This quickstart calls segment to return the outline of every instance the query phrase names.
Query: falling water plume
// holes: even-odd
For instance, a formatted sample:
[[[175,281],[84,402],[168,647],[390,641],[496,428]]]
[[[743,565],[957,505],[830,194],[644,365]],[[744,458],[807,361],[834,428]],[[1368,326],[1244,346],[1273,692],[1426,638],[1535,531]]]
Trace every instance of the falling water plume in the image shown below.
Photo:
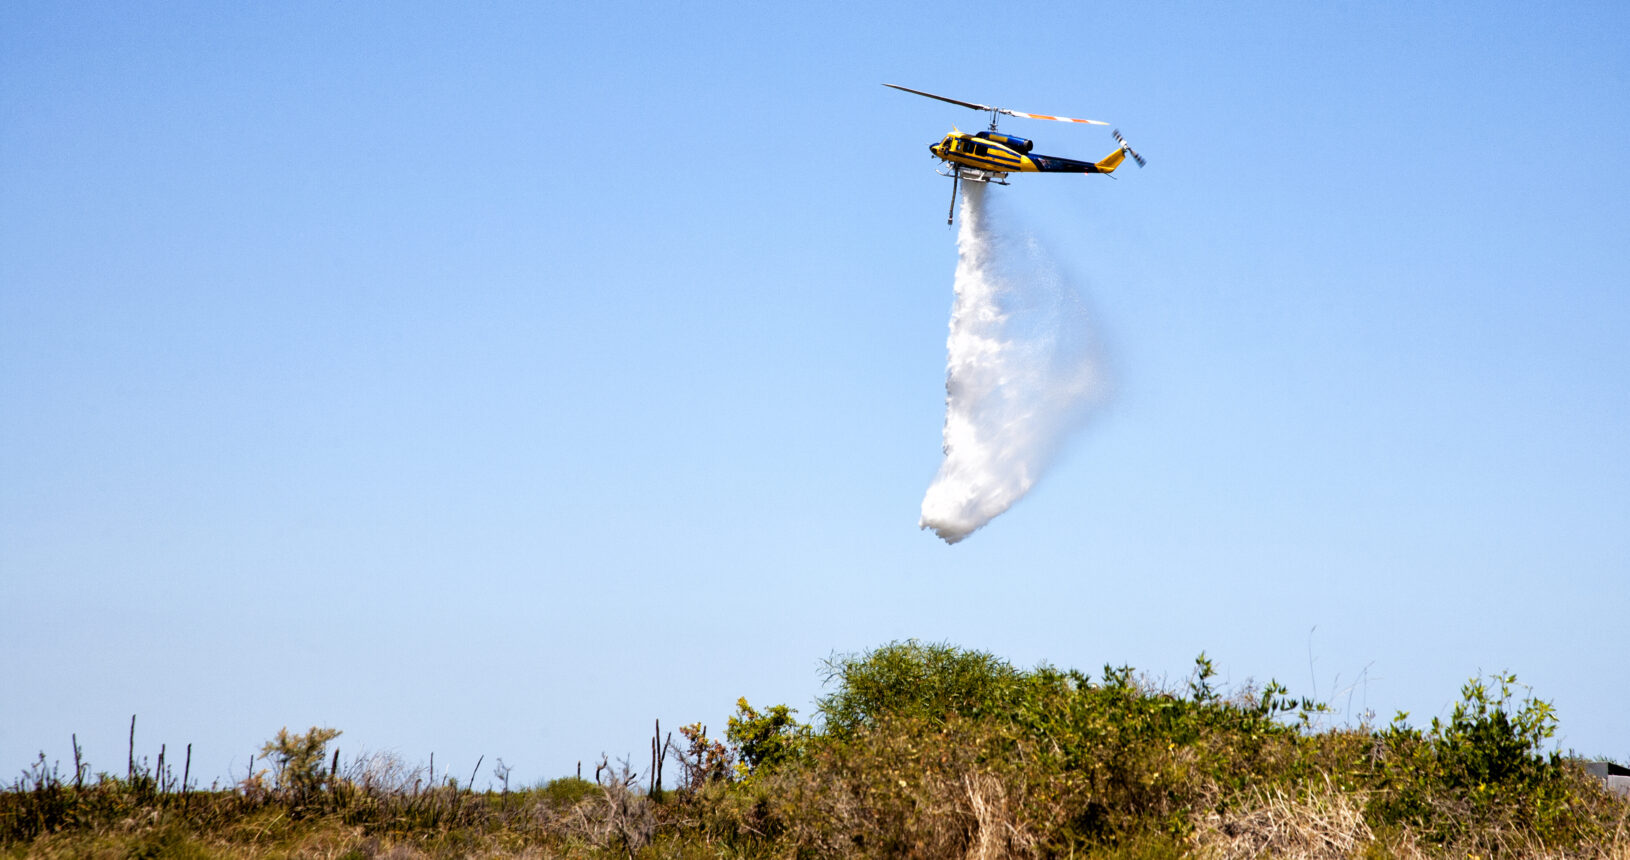
[[[920,525],[954,545],[1010,507],[1030,490],[1058,453],[1061,443],[1089,417],[1105,388],[1087,311],[1074,287],[1061,275],[1032,236],[1000,229],[986,202],[987,186],[970,182],[963,186],[954,299],[948,341],[947,410],[943,434],[944,460],[923,501]]]

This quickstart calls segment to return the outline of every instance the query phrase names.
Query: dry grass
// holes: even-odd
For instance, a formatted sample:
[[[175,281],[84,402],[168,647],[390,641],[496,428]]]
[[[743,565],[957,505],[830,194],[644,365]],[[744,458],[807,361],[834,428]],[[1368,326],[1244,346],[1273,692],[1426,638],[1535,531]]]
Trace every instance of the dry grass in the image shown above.
[[[599,795],[586,798],[573,807],[562,817],[563,829],[572,836],[603,851],[612,851],[633,858],[655,838],[658,824],[653,800],[633,789],[639,778],[625,763],[619,773],[606,775],[601,781]]]
[[[1479,830],[1467,844],[1430,847],[1421,844],[1412,830],[1373,831],[1363,816],[1367,795],[1360,791],[1341,791],[1326,778],[1291,796],[1277,789],[1251,791],[1236,809],[1210,813],[1197,821],[1191,843],[1192,856],[1206,860],[1255,860],[1259,858],[1285,858],[1289,860],[1330,860],[1355,857],[1419,860],[1430,857],[1479,860],[1497,857],[1527,860],[1630,860],[1630,803],[1623,806],[1617,823],[1598,839],[1584,841],[1566,850],[1544,844],[1531,834],[1498,828]]]
[[[1327,779],[1291,796],[1280,790],[1255,791],[1239,809],[1210,814],[1198,823],[1194,837],[1195,854],[1209,860],[1252,860],[1264,857],[1334,860],[1356,856],[1375,838],[1363,815],[1365,795],[1340,791]]]
[[[1033,856],[1037,841],[1027,828],[1017,823],[1008,802],[1008,793],[1002,781],[989,774],[964,774],[962,782],[969,814],[975,820],[966,856],[968,860],[1000,860],[1004,858]]]

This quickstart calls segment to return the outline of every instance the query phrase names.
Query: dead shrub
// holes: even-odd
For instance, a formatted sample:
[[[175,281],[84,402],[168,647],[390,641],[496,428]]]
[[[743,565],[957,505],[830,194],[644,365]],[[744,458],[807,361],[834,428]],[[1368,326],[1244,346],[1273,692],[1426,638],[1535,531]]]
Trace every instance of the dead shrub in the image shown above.
[[[1213,860],[1244,860],[1261,857],[1302,858],[1309,860],[1339,860],[1354,856],[1375,837],[1364,817],[1364,795],[1340,791],[1327,779],[1320,784],[1309,785],[1294,798],[1280,790],[1254,791],[1240,809],[1210,814],[1197,823],[1194,839],[1198,855]]]
[[[1008,792],[1002,781],[989,774],[968,773],[963,776],[963,786],[970,814],[974,820],[974,826],[966,856],[970,860],[998,860],[998,858],[1033,856],[1037,841],[1026,828],[1018,823],[1008,801]]]
[[[596,776],[600,791],[575,805],[565,817],[565,827],[575,836],[601,850],[619,850],[631,859],[653,840],[657,829],[657,820],[651,799],[633,789],[639,778],[625,761],[615,768],[603,761],[597,769]]]

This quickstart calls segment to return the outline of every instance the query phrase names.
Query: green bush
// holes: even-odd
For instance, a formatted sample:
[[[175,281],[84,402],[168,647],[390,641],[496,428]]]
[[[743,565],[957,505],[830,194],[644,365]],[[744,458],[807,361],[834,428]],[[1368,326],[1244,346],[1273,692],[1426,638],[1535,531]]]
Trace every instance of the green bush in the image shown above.
[[[298,803],[308,802],[316,796],[333,775],[324,771],[328,743],[342,734],[340,730],[312,726],[306,734],[291,734],[286,727],[280,729],[274,738],[262,746],[261,755],[272,762],[277,789]]]
[[[1449,722],[1432,721],[1431,736],[1436,751],[1441,778],[1445,786],[1478,795],[1487,794],[1492,790],[1530,792],[1554,777],[1561,765],[1558,754],[1545,755],[1543,744],[1555,734],[1556,718],[1551,704],[1526,694],[1519,702],[1514,696],[1515,675],[1496,675],[1489,678],[1498,684],[1498,696],[1493,695],[1482,679],[1471,679],[1462,688],[1462,700],[1456,704]]]
[[[865,654],[835,657],[826,661],[827,683],[836,682],[836,690],[817,701],[826,735],[845,737],[886,717],[923,719],[932,724],[941,724],[951,715],[973,718],[1008,712],[1022,675],[1005,662],[983,652],[965,650],[944,644],[924,644],[912,640],[902,643],[892,643]]]
[[[599,787],[595,782],[574,776],[557,778],[549,780],[540,786],[537,792],[541,799],[557,809],[568,809],[575,806],[585,798],[599,795]]]
[[[1471,850],[1497,850],[1502,846],[1489,835],[1516,831],[1547,843],[1578,844],[1604,835],[1598,813],[1600,789],[1568,763],[1557,750],[1546,751],[1544,745],[1555,733],[1557,718],[1551,703],[1534,698],[1525,687],[1519,696],[1516,675],[1507,674],[1469,680],[1461,689],[1461,698],[1447,721],[1434,718],[1426,730],[1411,728],[1404,713],[1376,735],[1368,815],[1378,827],[1408,827],[1428,841],[1440,845],[1469,845]]]
[[[797,713],[784,704],[771,706],[762,714],[751,706],[744,696],[737,701],[737,714],[728,719],[726,738],[734,749],[741,766],[749,775],[761,768],[772,768],[801,757],[810,734],[809,727],[799,724],[791,714]]]
[[[1281,684],[1232,692],[1215,689],[1212,662],[1201,653],[1185,686],[1164,690],[1140,681],[1129,667],[1104,667],[1101,679],[1044,665],[1022,671],[986,653],[911,641],[828,661],[828,693],[817,701],[822,720],[771,773],[715,792],[713,830],[775,835],[787,851],[933,858],[958,853],[1159,855],[1203,839],[1241,838],[1241,828],[1262,827],[1260,848],[1304,825],[1306,835],[1345,826],[1345,845],[1432,845],[1450,853],[1507,851],[1515,844],[1582,845],[1611,843],[1615,808],[1598,789],[1574,775],[1558,754],[1540,749],[1555,730],[1550,704],[1514,694],[1513,676],[1467,683],[1453,717],[1417,731],[1401,719],[1386,729],[1315,729],[1322,704],[1292,697]],[[775,721],[741,702],[731,739],[740,742],[768,735]],[[1313,819],[1286,824],[1287,813]]]
[[[1129,667],[1106,667],[1098,684],[1084,673],[1045,666],[1023,671],[987,653],[910,641],[828,661],[829,693],[818,701],[822,727],[805,738],[803,755],[779,775],[785,797],[779,828],[819,851],[858,840],[880,855],[930,856],[971,850],[976,844],[1011,853],[1062,852],[1105,844],[1166,845],[1188,832],[1194,809],[1253,783],[1294,777],[1300,726],[1283,722],[1280,716],[1315,705],[1288,699],[1279,685],[1231,703],[1210,685],[1215,672],[1202,654],[1184,695],[1139,684]]]

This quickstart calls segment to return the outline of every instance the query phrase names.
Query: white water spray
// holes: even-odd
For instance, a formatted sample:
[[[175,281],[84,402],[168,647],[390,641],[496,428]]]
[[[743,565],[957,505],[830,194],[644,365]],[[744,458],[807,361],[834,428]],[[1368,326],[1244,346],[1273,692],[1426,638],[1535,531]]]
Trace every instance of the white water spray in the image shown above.
[[[1075,290],[1059,273],[1033,238],[1000,231],[987,211],[985,183],[963,185],[953,308],[948,341],[947,412],[944,430],[944,460],[923,501],[920,525],[953,545],[998,516],[1026,494],[1049,465],[1065,438],[1087,420],[1105,387],[1086,310]]]

